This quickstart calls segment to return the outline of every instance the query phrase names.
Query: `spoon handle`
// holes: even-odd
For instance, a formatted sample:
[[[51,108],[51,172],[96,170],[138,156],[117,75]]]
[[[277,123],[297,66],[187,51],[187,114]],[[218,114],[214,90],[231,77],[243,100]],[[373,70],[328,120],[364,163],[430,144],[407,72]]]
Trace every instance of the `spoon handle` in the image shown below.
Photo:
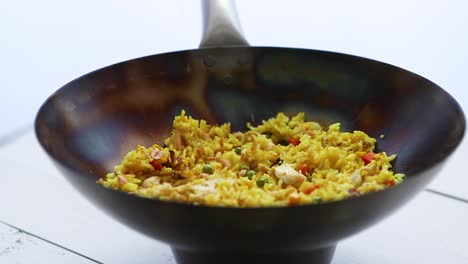
[[[231,0],[202,0],[203,31],[202,39],[199,47],[202,48],[214,47],[231,46],[247,46],[249,45],[247,41],[244,37],[238,17],[234,2]]]

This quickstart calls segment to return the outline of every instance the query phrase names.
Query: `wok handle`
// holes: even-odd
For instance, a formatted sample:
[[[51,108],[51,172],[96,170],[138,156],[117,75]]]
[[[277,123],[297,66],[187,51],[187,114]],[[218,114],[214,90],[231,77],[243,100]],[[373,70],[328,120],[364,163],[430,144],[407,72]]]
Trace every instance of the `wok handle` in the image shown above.
[[[199,47],[202,48],[228,46],[247,46],[249,45],[243,35],[233,0],[202,0],[203,31],[202,39]]]

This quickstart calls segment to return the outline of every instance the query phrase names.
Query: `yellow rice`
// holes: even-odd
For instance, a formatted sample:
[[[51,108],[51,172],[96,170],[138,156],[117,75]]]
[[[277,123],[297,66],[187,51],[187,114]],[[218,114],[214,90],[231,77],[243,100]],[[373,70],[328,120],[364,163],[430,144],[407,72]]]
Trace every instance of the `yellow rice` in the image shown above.
[[[247,132],[231,132],[230,122],[219,126],[209,125],[203,120],[195,120],[183,111],[174,119],[172,135],[164,141],[164,147],[157,144],[149,147],[139,146],[127,154],[120,165],[98,182],[104,186],[144,197],[172,201],[213,206],[244,207],[287,206],[299,204],[313,204],[339,200],[387,188],[403,181],[404,174],[394,174],[390,163],[396,156],[389,156],[384,152],[374,153],[376,140],[361,131],[341,132],[339,122],[323,129],[317,122],[305,122],[303,112],[291,118],[281,113],[255,127],[249,124]],[[366,160],[368,155],[373,155],[372,161]]]

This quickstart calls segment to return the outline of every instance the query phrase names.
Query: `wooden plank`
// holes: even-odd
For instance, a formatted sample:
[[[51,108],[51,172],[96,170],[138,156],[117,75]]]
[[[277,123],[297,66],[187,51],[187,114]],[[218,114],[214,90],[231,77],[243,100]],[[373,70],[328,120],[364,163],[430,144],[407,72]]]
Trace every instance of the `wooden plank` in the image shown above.
[[[0,263],[14,263],[19,264],[42,263],[63,263],[75,264],[97,263],[60,247],[52,244],[7,225],[0,223]]]
[[[468,155],[468,138],[466,135],[464,139],[460,146],[446,162],[443,168],[440,173],[428,187],[429,189],[457,197],[466,201],[468,201],[468,192],[466,186],[468,186],[468,173],[466,168],[466,164]]]
[[[171,252],[166,245],[143,236],[115,221],[101,211],[97,209],[80,194],[60,175],[38,144],[32,131],[14,141],[0,149],[0,165],[4,168],[3,175],[9,176],[2,178],[2,186],[11,186],[11,188],[4,188],[0,193],[0,201],[13,201],[8,203],[0,203],[0,214],[1,220],[15,225],[34,234],[76,251],[104,263],[146,263],[150,260],[154,263],[174,263]],[[21,196],[17,193],[21,188]]]
[[[447,263],[468,264],[468,252],[465,247],[468,243],[468,230],[465,226],[468,219],[468,203],[458,201],[439,195],[427,192],[423,192],[406,206],[380,223],[363,232],[340,243],[336,252],[333,264],[358,264],[367,263],[392,264],[397,263],[401,264],[422,263],[430,264]]]

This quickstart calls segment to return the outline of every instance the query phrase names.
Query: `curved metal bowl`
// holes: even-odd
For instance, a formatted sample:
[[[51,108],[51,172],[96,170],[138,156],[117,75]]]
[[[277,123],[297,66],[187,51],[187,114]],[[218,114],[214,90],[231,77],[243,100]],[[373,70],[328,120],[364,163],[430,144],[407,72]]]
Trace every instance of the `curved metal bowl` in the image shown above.
[[[465,131],[465,120],[462,110],[455,100],[439,86],[415,74],[387,64],[349,55],[321,51],[283,48],[232,47],[192,50],[156,55],[128,61],[98,70],[68,83],[49,98],[40,109],[35,122],[36,133],[40,143],[67,179],[94,204],[122,223],[146,235],[170,244],[179,263],[227,263],[242,261],[248,263],[269,261],[273,263],[329,263],[337,242],[370,226],[393,212],[421,190],[438,172],[447,158],[460,143]],[[381,133],[386,135],[376,143],[379,150],[398,155],[394,165],[394,170],[407,174],[403,184],[383,191],[337,202],[314,205],[277,208],[253,208],[247,209],[197,206],[142,198],[104,188],[95,182],[120,162],[124,154],[139,144],[148,145],[161,141],[170,131],[172,118],[184,108],[189,114],[216,123],[230,121],[234,129],[242,130],[246,121],[257,121],[270,117],[280,111],[291,113],[305,110],[307,119],[328,123],[341,122],[344,130],[364,130],[377,139]]]

